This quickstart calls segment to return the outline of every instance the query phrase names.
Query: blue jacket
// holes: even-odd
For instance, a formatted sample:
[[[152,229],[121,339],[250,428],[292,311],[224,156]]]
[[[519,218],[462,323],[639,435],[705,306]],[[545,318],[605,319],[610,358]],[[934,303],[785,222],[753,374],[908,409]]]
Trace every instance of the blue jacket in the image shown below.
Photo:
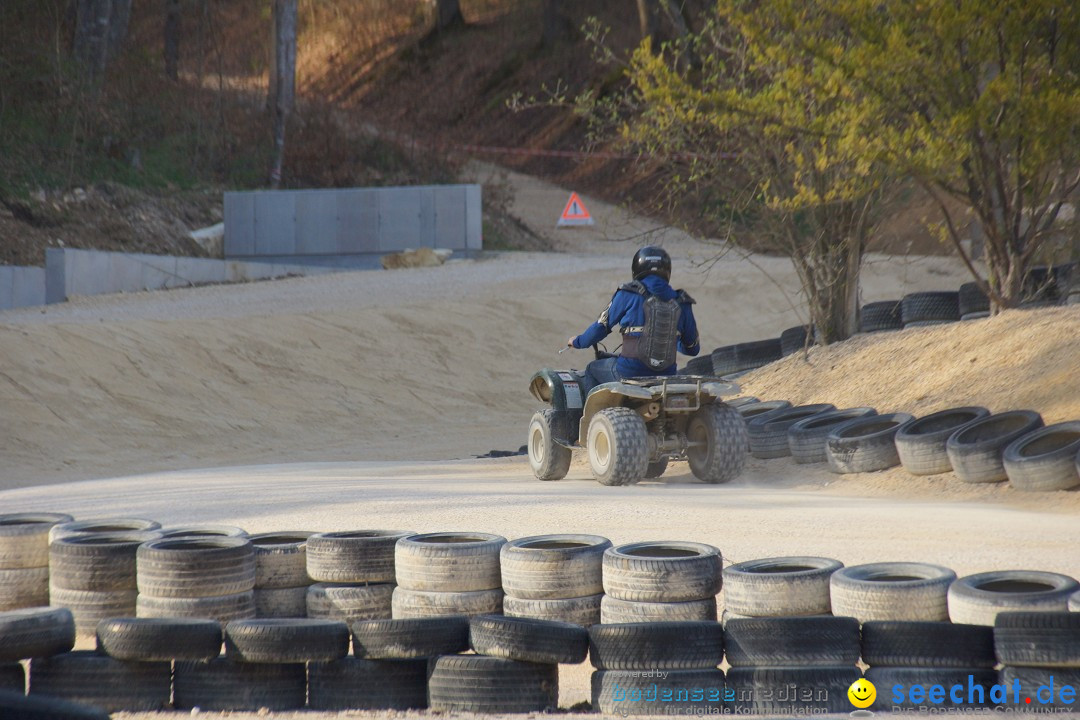
[[[638,293],[620,289],[614,295],[609,305],[595,322],[573,341],[574,348],[587,348],[601,341],[611,332],[615,325],[619,325],[625,334],[628,328],[640,328],[644,323],[644,297]],[[686,355],[695,356],[700,352],[698,333],[692,309],[692,301],[684,294],[685,300],[680,300],[681,315],[678,329],[679,333],[678,350]],[[658,373],[636,359],[620,356],[616,363],[616,369],[621,376],[628,377],[675,374],[676,369],[675,363]],[[679,294],[660,275],[647,275],[641,281],[651,293],[665,300],[676,298]],[[626,334],[640,335],[640,331]]]

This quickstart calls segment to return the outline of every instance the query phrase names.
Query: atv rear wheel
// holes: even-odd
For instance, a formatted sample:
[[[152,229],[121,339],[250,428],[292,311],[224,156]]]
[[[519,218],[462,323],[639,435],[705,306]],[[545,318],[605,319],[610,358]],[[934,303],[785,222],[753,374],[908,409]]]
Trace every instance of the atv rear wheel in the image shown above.
[[[687,449],[687,459],[694,475],[705,483],[722,483],[732,480],[740,474],[744,467],[748,450],[748,435],[745,421],[737,411],[721,401],[704,407],[691,416],[686,433],[688,441],[701,444]]]
[[[536,411],[529,425],[527,449],[530,465],[537,478],[544,481],[553,481],[563,479],[568,472],[571,461],[571,450],[556,443],[553,438],[558,437],[565,440],[567,436],[565,417],[550,409]]]
[[[647,429],[643,418],[631,409],[623,407],[612,407],[599,410],[590,421],[587,436],[587,448],[591,469],[597,480],[603,485],[626,485],[636,482],[645,476],[648,468]]]

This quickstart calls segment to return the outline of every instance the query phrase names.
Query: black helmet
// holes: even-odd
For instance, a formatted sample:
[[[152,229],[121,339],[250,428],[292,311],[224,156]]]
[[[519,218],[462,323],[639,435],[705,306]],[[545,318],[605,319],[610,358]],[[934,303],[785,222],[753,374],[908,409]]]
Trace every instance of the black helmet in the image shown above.
[[[663,248],[650,245],[642,248],[636,252],[632,262],[632,275],[634,280],[639,280],[650,274],[658,274],[666,280],[670,280],[671,268],[671,257]]]

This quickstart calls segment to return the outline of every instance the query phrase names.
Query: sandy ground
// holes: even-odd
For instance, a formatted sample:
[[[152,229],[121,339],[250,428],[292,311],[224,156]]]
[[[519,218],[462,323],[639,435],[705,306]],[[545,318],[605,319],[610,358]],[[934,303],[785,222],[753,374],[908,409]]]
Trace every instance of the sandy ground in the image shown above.
[[[752,461],[745,476],[726,486],[701,485],[679,464],[662,480],[625,488],[599,487],[579,461],[564,482],[538,483],[523,459],[469,460],[491,449],[517,449],[535,404],[525,388],[539,367],[583,367],[587,352],[556,354],[568,335],[585,329],[626,276],[630,255],[648,234],[649,224],[585,197],[601,224],[592,230],[553,230],[567,191],[524,181],[518,200],[524,220],[555,238],[563,254],[511,253],[429,269],[357,273],[243,285],[85,299],[59,306],[0,313],[0,512],[53,509],[81,517],[134,514],[170,523],[203,522],[238,524],[253,532],[290,529],[335,530],[381,527],[499,532],[510,538],[557,532],[597,532],[617,542],[651,539],[694,539],[719,546],[729,562],[788,554],[832,556],[850,564],[891,559],[939,562],[963,574],[989,569],[1032,568],[1080,575],[1080,493],[1017,494],[1006,487],[966,487],[947,476],[915,480],[901,471],[842,477],[786,460]],[[1076,391],[1076,310],[1018,316],[975,324],[861,339],[746,376],[746,389],[756,394],[914,410],[938,403],[1005,405],[1039,401],[1048,419],[1067,419]],[[775,335],[801,320],[795,277],[786,259],[728,255],[706,267],[700,263],[712,251],[670,230],[663,239],[676,258],[674,282],[698,298],[696,309],[705,348]],[[863,280],[864,303],[923,289],[953,289],[967,278],[957,263],[944,259],[870,257]],[[562,673],[563,705],[585,699],[589,667]],[[1014,358],[993,342],[1051,317],[1013,345]],[[1048,336],[1047,365],[1022,353]],[[987,366],[974,371],[966,353],[978,349]],[[1014,395],[1000,397],[1001,372]],[[1038,381],[1048,385],[1046,395],[1032,395]]]

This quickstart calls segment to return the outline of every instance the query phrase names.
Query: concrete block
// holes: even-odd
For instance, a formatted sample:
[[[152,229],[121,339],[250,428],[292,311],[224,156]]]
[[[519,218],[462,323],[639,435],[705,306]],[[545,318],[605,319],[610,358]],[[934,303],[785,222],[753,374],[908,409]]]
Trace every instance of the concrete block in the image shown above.
[[[466,186],[465,201],[466,213],[465,248],[469,250],[483,250],[482,225],[482,205],[481,186],[476,184]]]
[[[338,223],[336,230],[337,236],[336,253],[366,253],[377,252],[379,247],[379,222],[378,191],[366,188],[338,190],[335,194],[336,198]]]
[[[65,250],[65,257],[68,297],[81,296],[90,296],[112,292],[111,277],[112,260],[110,253],[82,250]]]
[[[224,252],[226,257],[241,256],[249,256],[255,254],[255,194],[250,192],[225,192],[224,197]]]
[[[448,186],[435,189],[435,230],[434,247],[461,250],[466,250],[467,186]]]
[[[110,270],[109,285],[107,292],[136,292],[144,290],[143,279],[143,267],[145,262],[142,258],[153,257],[148,255],[127,255],[119,253],[109,253]]]
[[[14,281],[13,299],[15,307],[39,306],[45,304],[45,280],[46,274],[44,268],[34,267],[23,267],[16,270]]]
[[[0,265],[0,310],[4,310],[11,309],[15,307],[14,301],[15,267],[11,266],[4,266]]]
[[[176,274],[177,262],[176,257],[162,256],[143,256],[147,259],[142,262],[142,286],[148,290],[155,290],[185,286],[186,282],[179,281]]]
[[[254,228],[255,246],[253,255],[292,254],[296,252],[296,193],[288,191],[263,191],[255,193],[255,221]]]
[[[313,190],[295,193],[296,213],[296,226],[295,253],[300,254],[330,254],[336,252],[339,219],[337,214],[338,204],[335,191]]]
[[[211,259],[189,258],[177,258],[176,274],[188,284],[195,285],[224,282],[226,278],[225,262]]]
[[[417,247],[420,237],[420,228],[421,192],[419,188],[384,188],[378,190],[379,206],[379,252],[392,252]]]
[[[67,300],[67,291],[66,268],[65,250],[61,248],[46,248],[46,304],[59,303]]]
[[[436,198],[439,188],[433,186],[419,187],[420,211],[420,222],[419,235],[417,241],[417,247],[435,248],[437,236]]]

